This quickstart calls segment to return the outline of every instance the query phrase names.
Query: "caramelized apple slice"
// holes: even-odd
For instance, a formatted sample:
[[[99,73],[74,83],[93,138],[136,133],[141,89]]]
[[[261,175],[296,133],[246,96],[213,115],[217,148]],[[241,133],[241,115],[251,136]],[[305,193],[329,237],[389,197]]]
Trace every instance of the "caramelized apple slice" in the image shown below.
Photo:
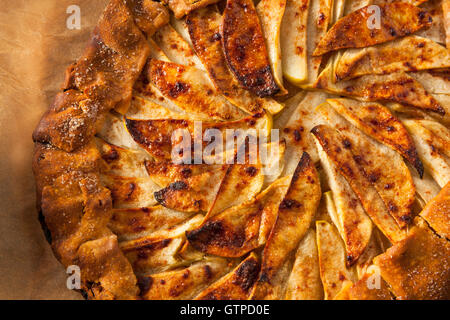
[[[345,80],[368,74],[384,74],[402,71],[412,71],[450,67],[450,54],[446,48],[429,39],[416,36],[409,36],[368,48],[360,49],[349,49],[344,52],[336,67],[335,72],[337,79]]]
[[[427,130],[414,120],[403,120],[404,124],[410,132],[415,143],[420,157],[424,164],[425,168],[442,188],[450,181],[450,163],[446,161],[448,160],[434,147],[433,142],[427,139],[432,138],[427,134]]]
[[[387,147],[377,142],[365,135],[336,113],[334,109],[327,104],[323,104],[316,109],[325,117],[330,125],[338,130],[344,139],[344,147],[351,152],[370,183],[374,186],[377,192],[383,201],[387,209],[400,227],[405,227],[412,219],[412,208],[415,197],[415,189],[411,174],[408,168],[399,154]],[[385,163],[392,164],[387,168]]]
[[[191,12],[187,17],[186,21],[193,47],[197,55],[205,66],[213,83],[218,91],[223,94],[226,99],[236,106],[251,114],[260,112],[262,107],[272,114],[276,114],[283,109],[283,105],[270,98],[260,98],[248,91],[242,88],[229,69],[222,49],[221,36],[219,30],[221,19],[221,14],[212,6]]]
[[[254,299],[278,299],[282,298],[281,286],[287,280],[279,275],[280,271],[289,258],[290,254],[297,248],[300,241],[304,236],[310,227],[312,221],[317,209],[321,196],[320,180],[314,164],[307,153],[304,153],[292,177],[289,188],[285,196],[278,209],[278,215],[265,246],[262,260],[261,273],[252,295]]]
[[[156,86],[163,95],[179,107],[187,112],[200,113],[213,119],[226,120],[240,119],[246,114],[231,104],[227,100],[217,93],[207,77],[205,72],[193,67],[188,67],[173,63],[155,60],[152,59],[148,64],[146,74],[151,83]]]
[[[334,71],[330,63],[322,72],[314,85],[316,89],[323,89],[332,93],[348,96],[355,96],[362,100],[369,101],[387,100],[412,106],[423,110],[435,112],[440,115],[445,115],[445,110],[433,96],[427,92],[421,84],[413,78],[405,73],[400,72],[384,75],[367,75],[351,80],[334,82]]]
[[[283,77],[281,57],[280,36],[281,23],[285,12],[286,4],[286,0],[261,0],[256,7],[256,10],[261,23],[262,33],[265,40],[267,50],[273,76],[276,83],[280,90],[279,95],[284,95],[288,93],[286,89],[283,86]]]
[[[319,56],[331,51],[346,48],[359,48],[366,47],[385,42],[410,34],[430,25],[431,21],[430,15],[422,9],[407,3],[401,2],[395,2],[378,5],[380,12],[379,23],[381,27],[371,26],[369,19],[374,13],[370,6],[366,6],[351,13],[338,21],[327,33],[321,40],[314,52],[314,56]],[[374,16],[375,21],[378,18]]]
[[[264,97],[273,95],[279,92],[279,87],[277,86],[271,71],[269,59],[259,19],[252,0],[228,0],[223,14],[223,18],[221,26],[222,42],[226,60],[230,69],[242,86],[260,97]]]
[[[370,219],[366,214],[357,196],[353,191],[347,181],[340,174],[335,166],[330,160],[319,143],[316,143],[321,161],[322,166],[326,174],[327,181],[332,191],[325,193],[325,197],[328,211],[344,242],[346,249],[346,262],[348,266],[354,264],[359,258],[366,248],[370,240],[372,232],[372,223]]]
[[[415,167],[421,177],[423,174],[423,165],[419,158],[413,141],[408,132],[400,121],[385,107],[376,103],[366,103],[357,101],[350,99],[328,99],[327,101],[332,107],[352,124],[365,133],[375,139],[400,153],[409,163]]]
[[[138,279],[138,283],[141,289],[141,295],[144,300],[157,300],[192,299],[202,290],[228,272],[233,264],[225,259],[218,258],[214,258],[194,263],[188,267],[157,274],[143,276]]]
[[[148,207],[158,204],[153,194],[160,188],[148,177],[140,178],[126,177],[109,174],[102,174],[101,179],[105,186],[111,191],[111,195],[113,200],[113,204],[115,208],[131,208]]]
[[[236,206],[232,207],[213,217],[207,220],[197,229],[187,232],[187,238],[190,244],[195,248],[205,253],[226,257],[240,257],[259,246],[265,243],[267,236],[260,236],[260,228],[264,228],[267,235],[273,225],[278,206],[282,199],[288,186],[288,177],[276,181],[252,201]]]
[[[286,287],[286,291],[284,299],[289,300],[323,300],[323,290],[320,275],[318,253],[316,242],[316,234],[311,228],[301,241],[295,255],[295,261],[290,275],[287,281]]]
[[[339,292],[346,281],[355,281],[355,276],[346,268],[345,261],[345,250],[342,241],[334,227],[326,221],[317,221],[316,224],[317,235],[318,255],[319,259],[320,275],[324,289],[325,297],[324,295],[325,300],[332,300]]]
[[[416,120],[420,125],[429,131],[429,135],[427,132],[428,140],[432,141],[433,145],[439,149],[443,154],[450,158],[450,129],[439,123],[439,122],[427,120]]]
[[[308,9],[310,4],[310,0],[287,0],[285,11],[282,21],[281,26],[280,40],[282,60],[282,67],[283,75],[293,84],[298,85],[306,81],[308,73],[307,68],[307,31]]]
[[[257,279],[260,266],[258,259],[255,253],[251,253],[248,257],[241,262],[236,268],[199,294],[195,299],[198,300],[247,300],[249,296],[249,292]]]
[[[366,212],[372,220],[387,237],[393,242],[397,242],[404,238],[406,232],[399,228],[396,222],[389,213],[377,191],[371,184],[364,172],[356,162],[353,155],[347,146],[348,145],[339,133],[330,127],[324,125],[320,125],[312,129],[312,132],[326,153],[345,178],[359,198]]]

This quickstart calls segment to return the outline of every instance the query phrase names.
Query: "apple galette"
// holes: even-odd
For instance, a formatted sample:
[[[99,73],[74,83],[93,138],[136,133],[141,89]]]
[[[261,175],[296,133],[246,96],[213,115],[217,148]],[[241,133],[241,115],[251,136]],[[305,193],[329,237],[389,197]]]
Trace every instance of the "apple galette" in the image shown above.
[[[110,0],[82,57],[68,68],[62,89],[34,131],[35,150],[33,164],[37,187],[37,204],[42,225],[55,254],[64,266],[78,266],[81,271],[81,292],[90,299],[450,299],[450,50],[449,0],[260,0],[161,0]]]

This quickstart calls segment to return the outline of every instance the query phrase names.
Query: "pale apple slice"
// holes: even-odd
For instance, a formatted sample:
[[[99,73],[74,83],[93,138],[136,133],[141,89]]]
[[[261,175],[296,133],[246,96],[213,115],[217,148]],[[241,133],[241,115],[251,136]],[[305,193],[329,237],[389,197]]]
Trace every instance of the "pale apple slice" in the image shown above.
[[[217,280],[231,269],[232,265],[228,260],[219,258],[213,258],[194,263],[188,267],[162,273],[139,277],[138,282],[141,289],[141,295],[143,300],[178,300],[193,299],[198,293]]]
[[[404,120],[403,123],[410,132],[413,139],[416,145],[419,156],[424,164],[425,168],[442,188],[450,181],[450,164],[444,156],[433,146],[433,142],[428,140],[429,136],[427,133],[428,130],[423,127],[417,122],[414,120]]]
[[[307,56],[307,82],[306,87],[309,87],[317,80],[322,62],[322,57],[313,55],[313,53],[326,34],[329,26],[332,14],[332,1],[329,0],[310,1],[310,8],[308,14],[306,31],[307,33],[307,42],[306,46]]]
[[[323,289],[320,277],[318,254],[316,242],[316,234],[311,228],[301,241],[295,255],[295,261],[290,275],[287,281],[286,287],[286,291],[284,299],[289,300],[323,300]]]
[[[273,225],[279,203],[280,203],[288,186],[289,181],[288,177],[276,181],[253,200],[230,208],[215,216],[207,220],[198,228],[186,233],[189,243],[198,250],[205,253],[226,257],[240,257],[264,243],[267,238],[260,240],[260,228],[265,224],[265,228],[270,231]]]
[[[318,92],[308,92],[304,98],[298,105],[294,112],[291,115],[285,126],[281,130],[280,137],[286,141],[286,153],[285,174],[289,175],[293,173],[304,151],[307,152],[310,156],[314,163],[319,161],[312,137],[309,133],[313,127],[319,124],[324,123],[324,119],[313,110],[319,105],[325,101],[325,99],[329,97],[327,94]]]
[[[317,108],[318,113],[322,114],[330,125],[339,131],[344,140],[344,148],[352,153],[355,160],[368,180],[375,188],[377,192],[383,201],[387,209],[400,227],[405,227],[412,219],[412,208],[415,197],[415,190],[413,181],[410,171],[399,154],[391,149],[375,141],[361,132],[338,114],[329,104],[325,103]],[[390,163],[390,167],[386,167],[385,163]]]
[[[169,62],[170,60],[167,56],[153,39],[149,38],[147,38],[150,49],[150,58],[158,60],[165,61]]]
[[[144,164],[150,157],[147,153],[140,150],[133,150],[124,148],[107,143],[105,140],[96,137],[94,140],[100,153],[101,157],[104,162],[104,166],[101,170],[101,172],[105,172],[110,174],[129,177],[137,177],[142,178],[147,176]]]
[[[321,40],[313,54],[315,56],[319,56],[331,51],[347,48],[360,48],[382,43],[410,34],[430,25],[431,23],[431,16],[425,11],[408,3],[400,2],[394,2],[378,5],[380,12],[380,27],[371,26],[368,20],[369,17],[375,14],[370,6],[366,6],[351,13],[338,21],[327,33]]]
[[[308,72],[307,57],[307,31],[308,9],[310,4],[310,0],[287,0],[285,11],[281,24],[280,42],[282,62],[282,71],[285,78],[293,84],[298,85],[306,81],[307,81]]]
[[[199,59],[195,54],[190,46],[176,30],[169,24],[167,24],[159,29],[154,35],[153,38],[156,43],[162,50],[169,59],[171,61],[178,64],[197,68],[203,70],[205,69],[203,65]]]
[[[428,141],[431,141],[435,147],[436,147],[445,155],[450,158],[450,129],[439,123],[439,122],[427,120],[416,120],[419,124],[430,132],[427,136],[429,136]]]
[[[130,118],[144,120],[171,119],[195,119],[195,115],[194,117],[181,109],[175,111],[166,107],[162,104],[155,103],[153,99],[148,99],[136,93],[132,98],[131,104],[126,114],[125,113],[125,117]]]
[[[324,290],[324,296],[325,300],[332,300],[339,292],[346,281],[356,281],[355,276],[351,271],[346,268],[345,252],[344,245],[336,230],[332,225],[325,221],[316,221],[317,242],[319,262],[320,274]]]
[[[412,77],[421,83],[424,87],[426,91],[432,94],[436,94],[441,95],[441,94],[448,95],[450,92],[450,79],[448,75],[449,69],[443,69],[442,71],[438,70],[421,71],[417,72],[413,72],[407,73]]]
[[[134,150],[143,150],[133,139],[128,133],[122,116],[118,116],[117,114],[109,113],[105,117],[105,118],[101,128],[97,133],[97,136],[108,143],[113,145],[127,149]]]
[[[240,263],[236,268],[203,291],[194,300],[248,300],[250,291],[257,279],[260,267],[260,264],[256,255],[253,251],[249,256]]]
[[[153,182],[149,177],[140,178],[126,177],[109,174],[102,174],[101,179],[103,183],[111,192],[111,196],[113,200],[113,204],[115,208],[133,208],[148,207],[158,204],[153,194],[155,192],[159,189],[158,185]]]
[[[324,169],[331,192],[325,193],[325,197],[328,211],[344,242],[346,249],[346,264],[349,266],[356,262],[367,247],[371,237],[373,225],[370,219],[365,212],[363,207],[358,198],[345,179],[340,174],[335,166],[323,150],[320,144],[316,142],[317,147],[322,166]]]
[[[280,36],[281,24],[286,8],[286,0],[261,0],[256,7],[256,11],[261,23],[262,33],[265,40],[269,60],[273,76],[276,83],[280,90],[278,95],[285,95],[288,93],[283,84],[283,78],[282,61],[280,41]]]
[[[177,226],[187,220],[192,214],[177,211],[166,208],[159,205],[157,206],[141,208],[117,209],[113,209],[112,216],[108,225],[112,232],[117,235],[120,241],[133,239],[143,235],[144,234],[150,234],[162,230],[171,230],[173,226]]]
[[[346,4],[346,0],[334,0],[332,6],[332,14],[330,22],[331,27],[333,25],[340,19],[344,16],[344,12]]]
[[[427,203],[431,201],[439,192],[441,188],[429,173],[425,171],[423,176],[421,177],[415,172],[411,170],[412,175],[415,187],[416,187],[416,192],[419,197],[419,203],[423,206]]]
[[[191,148],[191,142],[202,140],[202,148],[198,148],[201,156],[208,146],[209,142],[202,139],[209,134],[216,133],[220,136],[222,144],[217,141],[218,147],[222,152],[230,148],[234,150],[232,145],[226,145],[231,141],[227,136],[227,130],[232,130],[236,139],[235,140],[244,142],[245,136],[254,141],[258,137],[267,141],[272,125],[272,118],[266,113],[261,113],[240,120],[225,122],[207,122],[199,123],[195,121],[178,119],[172,120],[168,119],[154,120],[147,120],[125,119],[126,127],[131,137],[135,140],[137,144],[146,150],[154,157],[160,160],[177,160],[179,154],[175,152],[180,144],[186,147],[188,150],[183,149],[183,152],[188,152],[191,160],[195,158],[195,148]],[[187,129],[185,136],[181,137],[187,141],[179,139],[176,133]],[[182,160],[186,159],[187,154],[183,153]],[[215,161],[223,164],[226,159],[222,161]],[[203,157],[204,160],[210,157]]]
[[[412,165],[416,168],[421,177],[423,174],[423,165],[419,158],[413,141],[408,132],[397,117],[392,114],[389,109],[378,103],[367,103],[349,99],[328,99],[327,102],[341,115],[349,122],[369,136],[398,152]]]
[[[433,20],[430,27],[425,29],[419,30],[421,31],[414,33],[417,35],[426,38],[430,39],[441,44],[446,45],[445,19],[443,13],[443,8],[445,0],[440,0],[438,1],[424,1],[425,3],[421,7],[427,11],[431,16]]]
[[[222,96],[218,94],[210,82],[204,71],[198,69],[194,67],[188,67],[173,63],[156,60],[150,60],[146,71],[144,71],[150,81],[164,96],[186,112],[200,113],[213,119],[222,120],[226,120],[239,119],[245,116],[245,113],[231,104]]]
[[[444,68],[450,67],[450,54],[446,48],[435,42],[429,39],[416,36],[409,36],[367,48],[361,49],[349,49],[345,51],[336,66],[335,71],[337,79],[342,80],[346,80],[369,74],[384,74],[402,71],[406,72],[411,71]]]
[[[441,105],[432,95],[428,93],[420,83],[404,72],[400,72],[384,75],[366,75],[355,79],[336,82],[334,81],[335,77],[332,64],[329,64],[321,73],[314,86],[315,88],[325,90],[331,93],[347,96],[353,96],[365,101],[371,101],[386,100],[400,103],[418,108],[422,110],[431,111],[443,116],[446,112]]]
[[[134,271],[138,273],[148,273],[146,274],[162,272],[174,267],[178,266],[181,262],[177,255],[177,253],[185,240],[184,236],[177,236],[179,237],[161,238],[150,238],[143,237],[127,241],[121,242],[119,246],[127,259],[128,259],[132,266]]]
[[[357,10],[372,4],[373,1],[371,0],[353,0],[351,1],[346,1],[345,5],[344,16],[345,16]],[[384,1],[386,0],[382,0]]]
[[[242,88],[229,69],[223,51],[219,29],[221,21],[221,16],[214,6],[210,6],[190,13],[186,18],[187,26],[194,50],[205,66],[212,81],[218,92],[222,93],[226,99],[236,106],[251,114],[260,112],[262,107],[272,114],[276,114],[283,109],[283,105],[270,98],[260,98],[248,91]]]
[[[312,132],[322,147],[339,171],[345,178],[360,200],[366,212],[372,220],[373,223],[393,242],[397,242],[404,238],[406,232],[400,229],[396,222],[389,213],[383,201],[367,177],[365,173],[355,160],[353,154],[346,146],[345,139],[335,130],[330,127],[324,125],[320,125],[312,129]]]
[[[260,97],[270,96],[278,93],[280,89],[275,82],[274,77],[271,71],[269,59],[260,23],[254,4],[252,0],[228,0],[223,15],[223,19],[220,27],[222,38],[223,48],[228,66],[242,86]]]
[[[279,280],[279,276],[284,264],[288,261],[290,256],[297,248],[299,243],[309,229],[314,216],[318,207],[321,196],[320,180],[314,164],[307,153],[304,153],[293,175],[287,192],[278,209],[278,215],[264,248],[260,276],[252,294],[253,299],[278,299],[282,298],[282,284],[287,280],[283,277]]]

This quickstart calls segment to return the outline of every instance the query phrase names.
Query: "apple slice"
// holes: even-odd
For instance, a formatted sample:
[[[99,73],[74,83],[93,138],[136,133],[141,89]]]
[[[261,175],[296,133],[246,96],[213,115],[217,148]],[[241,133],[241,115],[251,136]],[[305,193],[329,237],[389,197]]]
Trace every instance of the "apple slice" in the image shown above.
[[[344,12],[346,4],[346,0],[334,0],[332,6],[332,15],[330,20],[330,24],[331,26],[333,25],[340,19],[344,16]]]
[[[332,14],[332,0],[320,0],[310,2],[310,7],[307,20],[307,42],[306,46],[307,54],[307,83],[306,87],[310,87],[317,80],[322,62],[322,57],[313,55],[313,53],[326,34],[329,26]]]
[[[199,294],[194,300],[248,300],[249,292],[257,279],[260,267],[258,259],[255,253],[252,252],[249,256],[240,263],[236,268]]]
[[[265,229],[270,231],[273,225],[279,203],[280,203],[288,186],[288,177],[276,181],[254,199],[250,202],[244,203],[240,205],[232,207],[215,216],[208,219],[197,229],[187,232],[186,235],[189,242],[193,247],[205,253],[226,257],[240,257],[264,243],[268,236],[260,236],[260,228],[264,227]]]
[[[251,114],[260,112],[262,107],[272,114],[276,114],[283,109],[283,105],[270,98],[260,98],[248,91],[242,88],[229,69],[223,51],[219,29],[222,17],[213,5],[196,11],[189,14],[186,19],[187,26],[194,50],[205,66],[213,83],[218,91],[223,94],[226,99],[236,106]]]
[[[446,34],[446,47],[449,48],[450,46],[450,18],[449,20],[450,12],[450,1],[448,0],[443,0],[442,3],[443,16],[444,26]]]
[[[142,276],[138,278],[138,285],[140,286],[142,299],[147,300],[176,300],[192,299],[203,289],[213,283],[230,270],[232,264],[225,259],[217,258],[213,258],[193,263],[188,267],[162,273]]]
[[[295,261],[293,267],[286,284],[286,291],[284,299],[289,300],[323,300],[323,290],[320,275],[318,253],[316,242],[316,235],[314,230],[310,229],[300,243],[295,255]]]
[[[212,132],[213,129],[221,133],[223,140],[222,150],[226,151],[230,146],[225,145],[227,138],[227,130],[235,130],[236,138],[254,137],[255,132],[260,138],[267,139],[272,126],[272,119],[265,113],[251,116],[237,121],[221,122],[204,122],[196,125],[195,121],[178,119],[178,120],[163,119],[159,120],[147,120],[125,119],[126,127],[129,133],[136,143],[146,150],[155,158],[161,160],[172,160],[172,155],[173,147],[182,142],[176,139],[172,140],[172,136],[176,130],[180,130],[186,129],[189,134],[192,142],[205,136],[205,132]],[[208,143],[202,139],[202,155],[208,145]],[[187,150],[194,157],[193,150],[190,150],[190,143]],[[251,129],[255,131],[246,131]]]
[[[197,9],[202,8],[215,3],[219,1],[217,0],[165,0],[165,1],[169,7],[173,12],[176,19],[180,19],[187,14]]]
[[[150,53],[149,57],[153,59],[165,61],[170,62],[170,60],[157,44],[153,39],[149,38],[147,38],[150,49]]]
[[[368,179],[365,173],[355,160],[353,154],[348,148],[348,143],[345,143],[345,139],[335,130],[330,127],[324,125],[320,125],[313,128],[312,132],[322,147],[339,171],[345,178],[359,198],[366,212],[372,220],[375,225],[393,242],[399,241],[405,237],[406,232],[400,229],[396,222],[388,212],[383,201]]]
[[[307,31],[308,9],[310,4],[310,0],[287,0],[285,11],[281,24],[280,41],[282,60],[282,71],[284,76],[293,84],[298,85],[306,81],[307,81]]]
[[[308,92],[304,98],[293,112],[289,114],[290,117],[286,124],[281,129],[280,138],[286,140],[286,153],[285,174],[289,175],[293,173],[304,151],[307,152],[310,156],[313,162],[318,162],[317,152],[314,146],[313,138],[309,133],[313,127],[319,124],[324,123],[324,119],[313,110],[322,103],[329,97],[327,94],[318,92]]]
[[[316,221],[318,255],[319,259],[320,275],[324,290],[324,296],[325,300],[330,300],[334,299],[341,289],[344,283],[348,281],[355,281],[355,275],[346,268],[345,259],[345,250],[342,241],[334,227],[326,221]]]
[[[408,3],[400,2],[395,2],[377,5],[380,11],[380,28],[371,25],[369,18],[373,16],[375,21],[377,18],[371,7],[367,6],[353,12],[338,21],[327,33],[320,41],[313,54],[315,56],[319,56],[331,51],[347,48],[359,48],[366,47],[385,42],[413,33],[431,24],[431,16],[425,11]]]
[[[155,99],[148,99],[145,97],[138,94],[134,94],[132,98],[131,104],[125,116],[125,117],[130,118],[144,120],[171,119],[193,119],[197,120],[193,116],[178,108],[174,108],[177,110],[170,109],[163,105],[166,103],[162,102],[161,104],[155,103]]]
[[[348,121],[366,134],[398,152],[412,165],[415,167],[421,177],[423,174],[423,165],[419,158],[413,141],[408,132],[398,118],[393,115],[386,107],[377,103],[366,103],[349,99],[328,99],[327,102],[340,114]]]
[[[261,272],[257,283],[252,294],[253,299],[278,299],[282,298],[281,285],[286,281],[285,277],[280,277],[283,266],[288,260],[292,252],[296,250],[300,241],[304,237],[310,226],[319,204],[321,196],[320,180],[314,164],[307,153],[304,153],[293,175],[287,192],[278,209],[278,215],[264,248],[262,261]]]
[[[276,83],[280,90],[279,95],[285,95],[289,92],[283,87],[283,79],[282,62],[280,42],[280,32],[282,20],[285,12],[286,4],[286,0],[261,0],[256,7],[256,11],[261,23],[262,33],[265,40],[267,50],[273,76]]]
[[[150,81],[164,96],[186,112],[190,112],[202,114],[211,118],[211,119],[224,120],[240,119],[247,114],[245,113],[228,102],[223,96],[219,95],[211,84],[204,71],[198,69],[194,67],[188,67],[173,63],[156,60],[151,59],[147,66],[147,70],[144,72]]]
[[[428,140],[432,142],[434,146],[438,148],[443,154],[450,158],[450,129],[435,121],[425,120],[416,120],[420,125],[430,132],[426,135],[430,137]]]
[[[446,113],[444,109],[441,105],[432,95],[428,93],[420,83],[410,76],[403,72],[398,72],[385,75],[367,75],[351,80],[335,82],[335,76],[332,64],[328,64],[322,72],[314,85],[315,88],[325,90],[332,93],[348,96],[353,96],[365,101],[370,101],[387,100],[415,107],[424,110],[434,112],[442,116]]]
[[[112,113],[107,113],[103,122],[102,126],[97,133],[97,136],[109,144],[131,150],[143,150],[133,139],[128,133],[126,128],[122,117]]]
[[[260,97],[270,96],[278,93],[280,89],[277,85],[272,74],[266,46],[262,32],[261,26],[252,0],[228,0],[223,15],[221,27],[222,42],[226,60],[230,69],[242,86]]]
[[[171,62],[186,66],[195,67],[199,69],[204,70],[204,66],[199,59],[195,54],[190,46],[176,30],[169,24],[167,24],[161,28],[154,34],[153,38],[158,46],[159,46]]]
[[[411,170],[412,175],[414,184],[416,188],[416,192],[419,198],[418,200],[422,208],[438,194],[441,188],[429,173],[425,171],[423,177],[422,175],[422,179],[415,171]]]
[[[332,192],[326,192],[325,197],[328,211],[344,242],[346,249],[346,261],[348,267],[356,262],[367,247],[371,237],[373,225],[370,219],[365,212],[363,207],[358,198],[345,179],[340,174],[335,166],[330,160],[319,143],[315,143],[319,152],[319,156],[326,175],[327,180]]]
[[[192,214],[188,213],[184,213],[166,208],[162,206],[159,205],[151,207],[120,209],[113,209],[112,216],[108,225],[112,232],[117,235],[120,241],[129,240],[136,238],[144,233],[149,234],[162,230],[172,230],[172,227],[180,224],[188,219]]]
[[[415,190],[413,180],[410,172],[400,155],[391,149],[377,142],[365,135],[336,113],[336,111],[326,103],[317,108],[317,111],[325,117],[330,125],[339,131],[344,140],[346,150],[351,150],[355,160],[366,176],[368,180],[375,188],[377,192],[383,201],[387,209],[400,227],[404,227],[412,221],[412,208],[415,197]],[[386,167],[385,163],[390,163],[392,166]]]
[[[431,227],[435,230],[437,234],[444,238],[450,239],[450,212],[448,209],[450,206],[450,182],[445,186],[444,186],[437,196],[427,204],[420,214],[420,216],[426,220]]]
[[[407,73],[412,77],[421,83],[424,87],[426,91],[432,94],[442,95],[448,95],[450,91],[450,78],[448,77],[448,73],[450,69],[445,69],[441,70],[432,70],[413,72]]]
[[[132,266],[134,271],[138,273],[155,273],[162,272],[174,267],[178,266],[181,262],[177,256],[178,251],[185,240],[183,236],[175,236],[177,237],[159,238],[144,237],[131,240],[120,243],[119,245],[126,258],[128,259]]]
[[[418,153],[421,159],[424,164],[425,168],[442,188],[450,181],[450,164],[447,160],[434,146],[433,141],[427,140],[430,138],[429,131],[423,127],[417,122],[414,120],[404,120],[403,123],[410,132],[417,148]]]
[[[443,13],[443,8],[445,0],[437,1],[425,1],[419,0],[415,2],[421,1],[426,3],[420,6],[429,13],[432,18],[432,22],[430,27],[425,29],[419,30],[421,31],[414,33],[417,35],[426,38],[430,39],[445,46],[446,42],[445,21]]]
[[[386,74],[401,71],[412,71],[450,67],[450,54],[446,48],[435,42],[429,39],[416,36],[409,36],[371,47],[362,49],[349,49],[344,52],[336,67],[335,72],[337,79],[342,80],[346,80],[369,74]]]

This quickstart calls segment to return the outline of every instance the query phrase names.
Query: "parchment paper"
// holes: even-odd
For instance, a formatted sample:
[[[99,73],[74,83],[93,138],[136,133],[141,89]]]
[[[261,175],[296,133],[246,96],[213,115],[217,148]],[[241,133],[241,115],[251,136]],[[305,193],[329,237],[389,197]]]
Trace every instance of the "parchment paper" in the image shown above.
[[[35,203],[34,181],[31,169],[31,160],[33,148],[31,134],[42,114],[51,102],[63,80],[66,67],[79,57],[107,1],[102,0],[0,0],[0,200],[0,299],[80,299],[80,295],[66,288],[66,277],[65,270],[54,257],[39,225]],[[79,5],[81,12],[81,29],[68,30],[66,22],[70,16],[66,9],[71,5]]]

